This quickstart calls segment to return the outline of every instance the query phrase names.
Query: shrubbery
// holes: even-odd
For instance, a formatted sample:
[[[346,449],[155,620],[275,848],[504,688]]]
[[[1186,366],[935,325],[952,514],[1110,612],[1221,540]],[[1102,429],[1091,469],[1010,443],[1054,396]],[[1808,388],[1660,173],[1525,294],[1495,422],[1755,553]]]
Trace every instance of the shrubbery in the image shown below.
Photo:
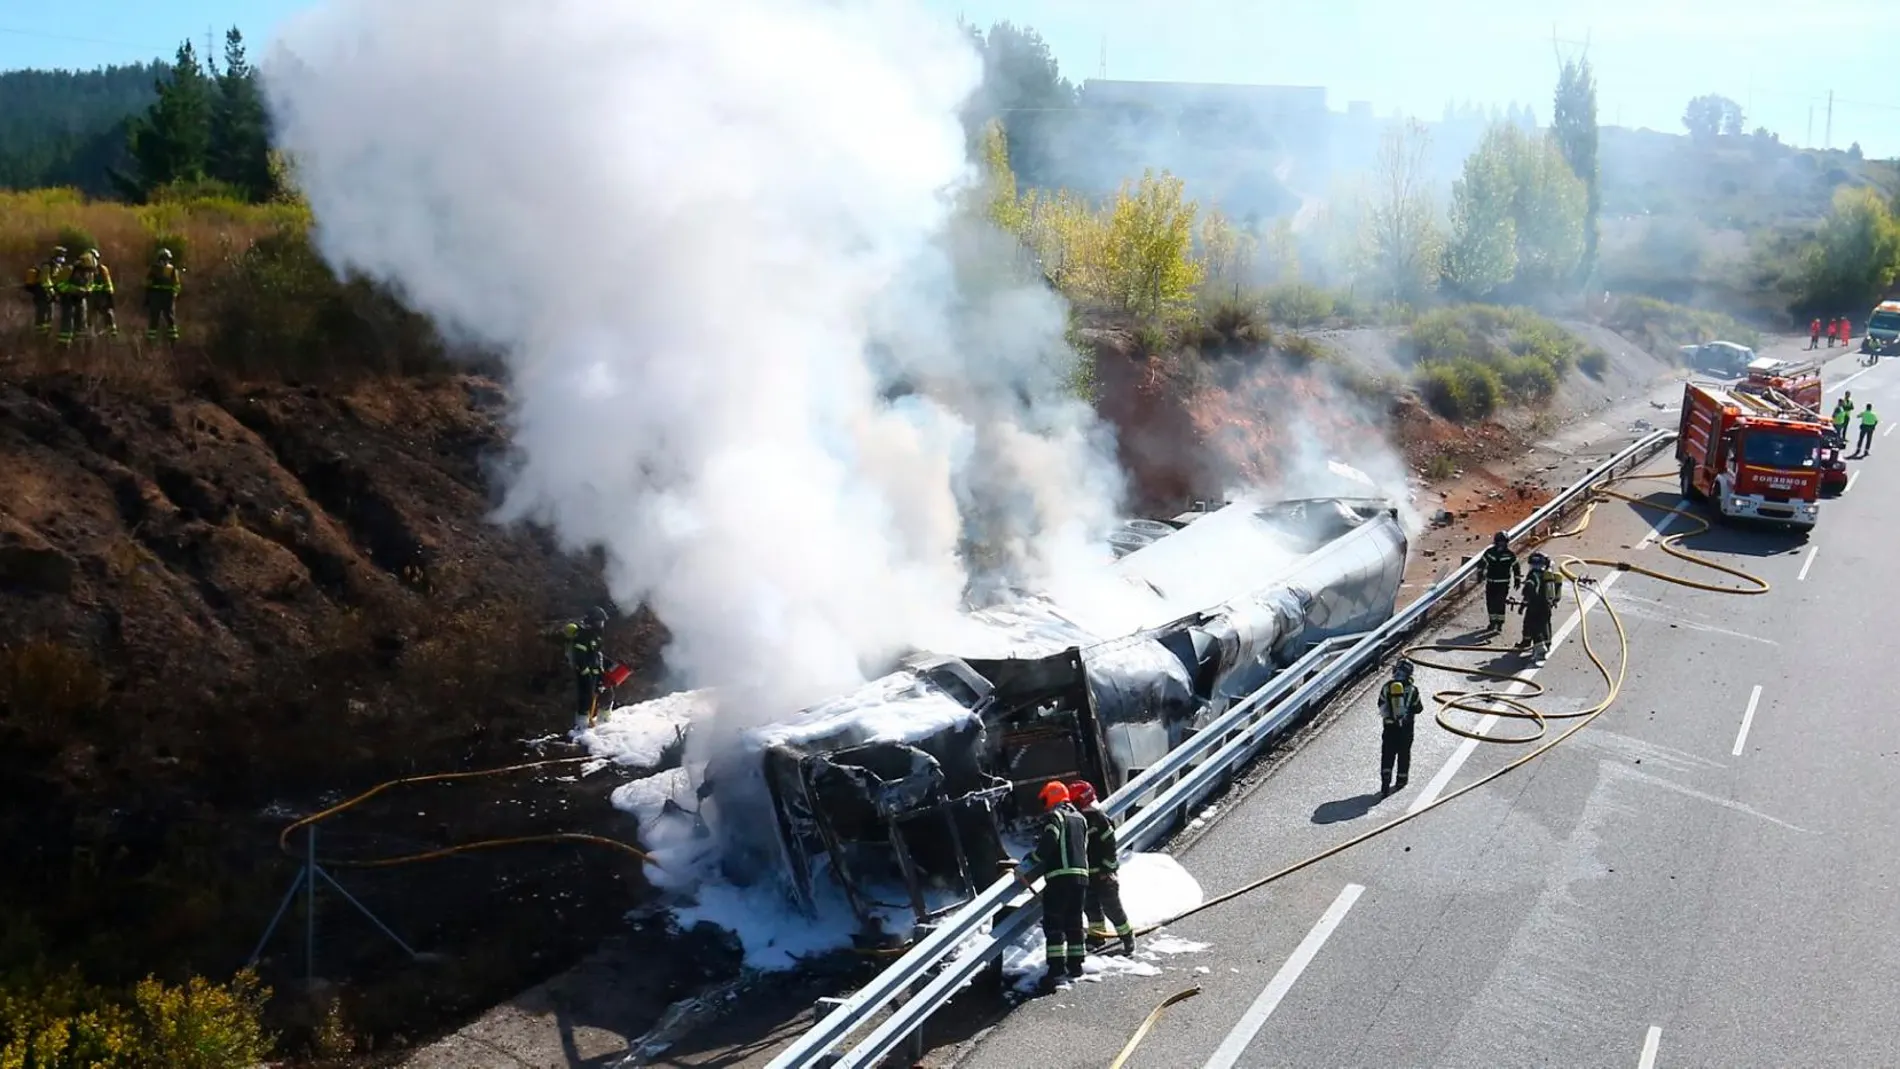
[[[147,977],[127,993],[91,986],[72,973],[22,973],[0,981],[0,1065],[9,1069],[236,1069],[256,1065],[271,1054],[274,1042],[259,1022],[268,993],[248,971],[223,985],[195,977],[178,986]]]
[[[1481,305],[1461,305],[1428,312],[1416,318],[1404,338],[1404,346],[1418,366],[1416,385],[1429,405],[1447,418],[1462,421],[1488,417],[1503,397],[1520,404],[1548,403],[1569,371],[1587,360],[1599,376],[1607,366],[1608,358],[1553,322],[1526,309]]]
[[[1758,331],[1722,313],[1687,307],[1645,297],[1622,297],[1615,301],[1605,320],[1608,326],[1642,345],[1654,354],[1674,359],[1679,346],[1717,340],[1728,341],[1758,349],[1761,339]]]

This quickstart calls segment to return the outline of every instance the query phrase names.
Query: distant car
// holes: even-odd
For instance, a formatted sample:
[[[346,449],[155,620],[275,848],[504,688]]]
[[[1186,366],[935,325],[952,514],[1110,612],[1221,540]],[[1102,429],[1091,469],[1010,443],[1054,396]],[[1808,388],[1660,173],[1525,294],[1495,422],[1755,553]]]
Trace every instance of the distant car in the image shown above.
[[[1700,344],[1680,346],[1679,352],[1682,363],[1691,368],[1728,376],[1740,376],[1757,357],[1751,348],[1735,343],[1723,341],[1712,341]]]

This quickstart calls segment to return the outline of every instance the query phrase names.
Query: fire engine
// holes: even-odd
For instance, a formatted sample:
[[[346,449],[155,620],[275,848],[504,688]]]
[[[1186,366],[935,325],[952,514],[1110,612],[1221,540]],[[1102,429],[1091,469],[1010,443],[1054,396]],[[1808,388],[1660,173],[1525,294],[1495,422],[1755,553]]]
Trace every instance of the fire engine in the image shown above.
[[[1783,361],[1770,358],[1760,358],[1750,363],[1742,384],[1751,392],[1759,393],[1769,391],[1783,395],[1811,413],[1820,421],[1823,393],[1820,362],[1815,360]]]
[[[1817,415],[1776,391],[1737,385],[1686,382],[1677,446],[1683,497],[1712,501],[1721,517],[1761,518],[1807,527],[1816,523],[1822,473],[1818,453],[1824,443],[1824,428]]]

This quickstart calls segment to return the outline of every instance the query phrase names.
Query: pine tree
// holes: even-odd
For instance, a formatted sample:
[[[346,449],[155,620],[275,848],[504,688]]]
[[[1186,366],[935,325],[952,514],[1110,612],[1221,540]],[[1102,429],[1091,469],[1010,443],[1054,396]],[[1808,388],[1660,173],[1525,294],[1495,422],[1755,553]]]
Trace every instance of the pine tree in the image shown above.
[[[1571,170],[1584,183],[1586,198],[1582,254],[1577,267],[1579,279],[1586,280],[1594,276],[1598,255],[1598,226],[1601,198],[1598,152],[1598,114],[1596,84],[1588,58],[1563,62],[1554,99],[1551,132]]]
[[[181,44],[167,80],[157,82],[158,100],[131,126],[129,143],[138,171],[135,182],[140,194],[149,197],[154,190],[175,182],[204,179],[211,138],[212,85],[204,72],[189,40]]]
[[[246,199],[255,202],[267,200],[273,192],[274,181],[270,166],[267,116],[255,68],[248,63],[241,33],[235,26],[226,33],[223,70],[216,76],[217,93],[211,109],[209,124],[210,135],[207,172],[209,176],[237,189]]]

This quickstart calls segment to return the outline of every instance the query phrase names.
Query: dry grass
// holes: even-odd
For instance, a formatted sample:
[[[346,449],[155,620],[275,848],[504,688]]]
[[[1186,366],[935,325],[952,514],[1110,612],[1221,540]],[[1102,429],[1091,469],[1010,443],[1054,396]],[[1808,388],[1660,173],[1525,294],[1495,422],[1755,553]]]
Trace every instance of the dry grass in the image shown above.
[[[138,206],[85,199],[70,189],[0,192],[0,270],[16,281],[55,244],[98,247],[114,274],[121,339],[96,337],[61,350],[32,335],[30,305],[15,288],[13,299],[0,303],[0,362],[16,373],[71,372],[124,387],[156,387],[213,373],[244,381],[320,381],[363,376],[431,373],[443,368],[441,344],[425,321],[361,278],[338,279],[316,254],[309,241],[310,214],[300,203],[253,205],[213,197]],[[186,273],[178,311],[182,337],[178,345],[147,345],[144,340],[143,277],[156,248],[170,248]]]

